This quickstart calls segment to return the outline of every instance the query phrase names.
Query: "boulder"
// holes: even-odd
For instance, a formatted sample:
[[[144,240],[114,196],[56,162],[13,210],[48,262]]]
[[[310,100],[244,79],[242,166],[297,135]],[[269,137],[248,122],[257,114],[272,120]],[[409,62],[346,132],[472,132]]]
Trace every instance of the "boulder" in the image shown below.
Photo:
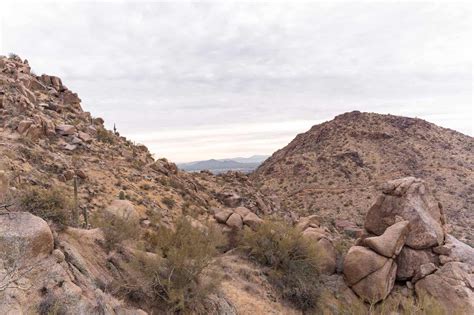
[[[243,225],[242,217],[238,214],[236,213],[232,213],[229,217],[226,222],[226,225],[232,228],[238,229],[242,229]]]
[[[19,122],[17,129],[17,131],[21,134],[25,133],[30,127],[33,123],[33,121],[29,120],[23,120]]]
[[[47,223],[42,219],[28,212],[11,212],[9,213],[0,214],[0,260],[10,261],[12,260],[20,262],[30,262],[30,260],[44,257],[49,255],[53,249],[53,235]]]
[[[370,274],[378,270],[384,266],[389,259],[376,253],[369,249],[361,246],[352,246],[349,250],[344,260],[343,269],[344,274],[347,284],[351,286],[358,282]]]
[[[76,128],[72,125],[63,124],[61,125],[56,126],[56,131],[61,135],[72,135],[76,132]]]
[[[419,280],[436,271],[437,269],[436,265],[433,263],[425,263],[427,264],[420,265],[420,266],[416,272],[412,279],[412,283],[415,283]]]
[[[228,219],[233,212],[232,210],[228,209],[224,209],[214,214],[214,217],[218,223],[222,223],[225,224]]]
[[[305,229],[302,234],[306,237],[311,239],[312,240],[317,242],[318,241],[323,238],[330,238],[330,234],[325,230],[323,228],[315,227],[317,228],[312,227],[308,227],[310,228]]]
[[[238,207],[234,209],[234,212],[238,214],[243,218],[249,213],[251,212],[248,208],[244,207]]]
[[[354,292],[360,297],[367,302],[372,303],[376,303],[386,298],[391,291],[394,285],[396,276],[397,265],[393,259],[387,259],[385,263],[381,268],[370,274],[355,284],[351,287]]]
[[[399,254],[405,242],[407,235],[409,231],[409,221],[401,221],[387,228],[384,233],[380,236],[373,237],[369,237],[364,240],[364,244],[373,250],[382,255],[391,258],[395,258],[395,256]]]
[[[458,240],[450,234],[446,235],[445,244],[433,248],[434,252],[440,255],[440,262],[443,264],[453,261],[463,262],[468,264],[474,267],[474,248]]]
[[[457,262],[449,262],[444,265],[437,271],[416,282],[415,289],[418,296],[422,296],[426,294],[434,298],[445,310],[447,314],[474,314],[474,275],[472,267],[465,263]]]
[[[310,227],[316,228],[320,226],[320,223],[317,215],[312,215],[304,217],[299,218],[299,219],[296,225],[297,228],[301,229],[301,231],[303,231]]]
[[[405,246],[397,257],[396,260],[398,266],[397,271],[397,280],[407,280],[412,278],[419,269],[421,265],[432,263],[438,266],[439,262],[438,257],[430,249],[420,250],[416,250]]]
[[[139,215],[134,206],[129,200],[114,200],[105,210],[110,214],[129,221],[139,222]]]
[[[84,132],[80,132],[82,131],[78,132],[78,137],[83,141],[87,143],[91,142],[92,141],[92,137],[88,134]]]
[[[410,222],[410,230],[407,237],[406,244],[412,248],[417,249],[424,249],[442,244],[444,239],[443,225],[443,219],[440,205],[435,200],[426,187],[424,181],[413,177],[409,177],[387,182],[382,189],[383,193],[378,199],[368,212],[365,221],[365,229],[370,232],[377,235],[382,235],[388,227],[396,223],[399,217]]]
[[[318,264],[320,272],[327,275],[331,275],[335,273],[336,269],[337,255],[334,246],[331,241],[326,238],[321,238],[316,244],[318,251],[319,255]]]
[[[256,230],[258,226],[264,221],[255,214],[256,213],[250,212],[243,218],[243,223],[251,228],[251,229]]]

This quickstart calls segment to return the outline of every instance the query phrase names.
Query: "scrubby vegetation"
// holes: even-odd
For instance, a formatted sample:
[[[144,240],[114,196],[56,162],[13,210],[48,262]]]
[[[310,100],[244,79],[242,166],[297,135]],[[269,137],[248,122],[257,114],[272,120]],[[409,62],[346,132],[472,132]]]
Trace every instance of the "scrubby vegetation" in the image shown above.
[[[104,244],[107,251],[115,249],[122,242],[128,239],[137,239],[139,232],[139,226],[138,222],[134,222],[126,218],[122,218],[105,211],[101,212],[103,213],[98,214],[93,217],[93,222],[94,226],[100,227],[103,232],[104,236]]]
[[[71,200],[63,189],[56,187],[47,189],[33,186],[18,194],[17,198],[19,206],[22,210],[27,211],[42,218],[47,221],[51,221],[58,225],[59,228],[71,224],[71,210],[73,205]]]
[[[270,281],[281,291],[283,297],[290,301],[297,307],[303,310],[307,310],[315,307],[317,303],[319,295],[319,278],[318,261],[319,257],[317,248],[311,241],[303,237],[300,230],[282,221],[278,221],[266,220],[256,231],[246,230],[243,235],[241,243],[251,257],[264,266],[270,268],[268,273]]]
[[[217,230],[210,226],[202,228],[193,226],[187,219],[181,218],[175,223],[175,229],[161,228],[155,234],[147,236],[147,243],[153,247],[152,252],[141,255],[133,263],[133,268],[141,275],[134,279],[130,279],[122,288],[127,297],[141,303],[153,303],[152,307],[162,311],[163,305],[167,306],[165,312],[192,313],[204,313],[206,297],[217,289],[218,281],[215,275],[206,274],[208,268],[218,253],[218,248],[221,244],[222,237]]]

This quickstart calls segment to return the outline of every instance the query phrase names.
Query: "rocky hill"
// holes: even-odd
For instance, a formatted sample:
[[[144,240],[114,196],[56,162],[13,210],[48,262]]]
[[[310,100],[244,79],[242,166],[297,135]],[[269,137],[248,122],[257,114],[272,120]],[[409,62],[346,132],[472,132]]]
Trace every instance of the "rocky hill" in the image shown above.
[[[418,119],[371,113],[362,113],[357,111],[340,115],[330,121],[314,126],[307,132],[299,135],[289,144],[276,152],[259,167],[253,176],[254,181],[265,194],[281,201],[281,207],[284,212],[290,211],[305,215],[315,214],[330,225],[340,228],[351,224],[362,227],[364,217],[380,184],[390,179],[413,176],[424,179],[429,185],[435,189],[434,194],[441,203],[455,234],[473,244],[474,235],[474,139],[455,131],[439,127],[431,123]]]
[[[0,58],[0,314],[100,314],[138,315],[151,314],[368,314],[387,314],[410,309],[415,314],[446,313],[448,309],[472,315],[474,250],[451,235],[445,214],[456,224],[454,232],[470,237],[472,227],[472,138],[421,121],[398,117],[356,113],[345,114],[298,137],[287,147],[277,152],[251,176],[238,172],[230,172],[216,176],[209,172],[185,173],[165,159],[154,159],[147,148],[104,128],[104,121],[82,110],[80,98],[66,87],[58,77],[33,74],[28,62],[14,55]],[[408,177],[386,183],[379,192],[375,190],[379,183],[408,174],[424,178]]]

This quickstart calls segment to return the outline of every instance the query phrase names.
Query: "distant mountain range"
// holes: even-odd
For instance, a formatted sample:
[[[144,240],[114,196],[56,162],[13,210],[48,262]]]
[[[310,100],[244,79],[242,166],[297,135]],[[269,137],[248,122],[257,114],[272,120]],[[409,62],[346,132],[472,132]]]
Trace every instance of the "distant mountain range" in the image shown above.
[[[229,171],[239,171],[247,173],[252,171],[256,169],[261,163],[269,157],[268,155],[254,155],[248,158],[242,157],[231,158],[225,159],[213,159],[200,161],[196,161],[185,163],[178,164],[178,167],[182,170],[191,172],[195,172],[203,170],[208,170],[214,173],[221,173]]]

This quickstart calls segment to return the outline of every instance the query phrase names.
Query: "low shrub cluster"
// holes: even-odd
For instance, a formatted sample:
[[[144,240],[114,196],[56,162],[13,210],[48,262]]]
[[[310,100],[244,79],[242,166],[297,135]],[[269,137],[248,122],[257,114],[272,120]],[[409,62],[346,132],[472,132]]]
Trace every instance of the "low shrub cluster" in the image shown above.
[[[116,248],[122,242],[126,240],[133,240],[138,238],[139,232],[139,226],[138,222],[134,222],[126,218],[122,218],[118,216],[112,214],[106,211],[101,212],[103,213],[97,214],[93,217],[93,225],[98,227],[102,230],[104,237],[105,244],[104,244],[107,251],[110,251]]]
[[[47,189],[33,186],[18,194],[17,199],[20,208],[42,218],[47,221],[51,221],[55,223],[60,227],[63,227],[72,223],[72,210],[73,204],[71,198],[70,199],[63,189],[56,187]]]
[[[249,256],[264,266],[269,268],[269,279],[280,291],[283,297],[291,302],[297,307],[303,310],[313,309],[317,304],[320,290],[318,263],[319,258],[318,251],[315,244],[303,237],[300,230],[282,221],[265,220],[255,232],[250,230],[244,231],[241,243],[242,247],[248,252]]]
[[[181,218],[176,223],[174,229],[160,228],[150,243],[154,245],[153,254],[144,254],[134,262],[134,269],[140,271],[141,275],[140,279],[136,279],[134,284],[129,283],[124,286],[135,300],[143,300],[134,302],[154,303],[153,307],[158,310],[163,311],[163,304],[167,313],[185,313],[200,314],[205,313],[205,305],[206,297],[214,291],[218,283],[217,276],[208,274],[207,267],[211,264],[218,253],[218,248],[221,244],[222,237],[217,230],[209,226],[204,229],[193,226],[186,218]]]

